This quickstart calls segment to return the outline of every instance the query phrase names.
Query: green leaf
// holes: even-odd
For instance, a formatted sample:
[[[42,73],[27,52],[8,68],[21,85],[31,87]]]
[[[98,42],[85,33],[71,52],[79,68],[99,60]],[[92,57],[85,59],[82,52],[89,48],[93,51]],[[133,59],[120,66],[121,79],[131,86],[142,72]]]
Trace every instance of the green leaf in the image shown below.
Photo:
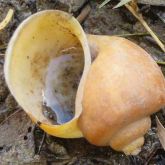
[[[100,4],[99,8],[101,8],[111,1],[112,0],[105,0],[104,2]]]
[[[132,0],[122,0],[113,8],[118,8],[130,2]]]

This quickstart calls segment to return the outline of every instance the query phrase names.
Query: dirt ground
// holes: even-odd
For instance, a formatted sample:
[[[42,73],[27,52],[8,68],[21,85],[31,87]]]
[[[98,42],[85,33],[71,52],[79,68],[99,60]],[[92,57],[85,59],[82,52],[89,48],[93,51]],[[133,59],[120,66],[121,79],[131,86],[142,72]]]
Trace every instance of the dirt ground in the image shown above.
[[[135,156],[126,156],[122,153],[117,152],[108,147],[97,147],[88,143],[85,139],[63,139],[50,136],[46,134],[34,124],[30,120],[22,109],[18,105],[9,91],[5,82],[3,71],[4,58],[3,54],[4,54],[9,40],[17,26],[26,18],[35,12],[47,9],[57,9],[67,11],[75,11],[72,13],[76,16],[79,14],[84,3],[81,3],[81,6],[77,6],[65,4],[59,2],[58,0],[0,0],[0,21],[4,18],[9,8],[13,8],[15,12],[14,17],[8,26],[4,30],[0,32],[0,164],[4,165],[9,164],[13,165],[17,164],[54,165],[131,165],[165,165],[165,152],[162,148],[156,133],[155,115],[152,116],[152,127],[145,136],[145,143],[139,155]],[[95,0],[90,2],[90,4],[92,9],[89,16],[85,20],[82,25],[86,33],[108,35],[122,35],[136,43],[142,47],[148,52],[150,53],[155,60],[165,60],[165,54],[160,49],[152,38],[148,35],[137,35],[140,33],[147,33],[141,25],[124,7],[117,9],[111,9],[116,4],[112,2],[99,10],[98,6],[101,2]],[[150,27],[155,31],[165,44],[165,24],[162,19],[158,15],[158,13],[165,13],[165,8],[152,6],[140,5],[141,10]],[[165,110],[162,109],[158,114],[162,122],[165,119]],[[137,34],[133,36],[126,36],[127,33]],[[165,74],[165,70],[162,66],[162,70]]]

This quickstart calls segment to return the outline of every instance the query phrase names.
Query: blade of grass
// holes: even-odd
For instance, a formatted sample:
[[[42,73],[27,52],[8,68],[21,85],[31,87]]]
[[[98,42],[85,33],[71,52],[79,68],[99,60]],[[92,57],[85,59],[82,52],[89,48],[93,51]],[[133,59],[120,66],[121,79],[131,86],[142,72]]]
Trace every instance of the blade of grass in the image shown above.
[[[114,8],[113,6],[114,10],[116,8],[118,8],[130,2],[132,0],[121,0]]]
[[[8,24],[12,18],[13,14],[14,14],[14,10],[13,9],[9,9],[9,10],[6,16],[2,22],[0,24],[0,30],[4,29]]]
[[[157,61],[156,60],[157,64],[165,66],[165,62],[161,61]]]
[[[112,0],[105,0],[104,2],[100,4],[99,8],[101,8],[111,1]]]
[[[113,36],[116,36],[123,37],[136,36],[147,36],[151,34],[147,33],[126,33],[124,34],[117,34]]]

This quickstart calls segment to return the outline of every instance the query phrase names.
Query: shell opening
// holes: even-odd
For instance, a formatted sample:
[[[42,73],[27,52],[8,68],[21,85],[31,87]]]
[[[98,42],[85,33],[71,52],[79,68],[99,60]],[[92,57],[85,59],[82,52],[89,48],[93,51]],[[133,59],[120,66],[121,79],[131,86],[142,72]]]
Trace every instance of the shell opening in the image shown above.
[[[55,124],[62,124],[69,121],[70,120],[74,117],[75,113],[75,102],[77,89],[81,78],[84,64],[83,51],[80,45],[77,46],[62,50],[57,57],[54,58],[49,62],[45,76],[45,86],[42,92],[43,96],[43,114],[50,120]]]

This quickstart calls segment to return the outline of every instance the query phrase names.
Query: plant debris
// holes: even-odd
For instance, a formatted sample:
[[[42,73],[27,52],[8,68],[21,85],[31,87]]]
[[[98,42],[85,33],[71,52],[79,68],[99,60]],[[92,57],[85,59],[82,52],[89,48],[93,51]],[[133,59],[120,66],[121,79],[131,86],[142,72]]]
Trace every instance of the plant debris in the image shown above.
[[[158,118],[159,117],[156,117],[157,129],[157,133],[160,141],[165,151],[165,129]]]
[[[132,1],[130,0],[122,0],[113,8],[118,8]]]
[[[126,4],[132,0],[120,0],[120,2],[113,8],[118,8]],[[104,1],[103,1],[99,7],[100,8],[101,8],[111,1],[112,0],[106,0]]]
[[[160,6],[165,6],[165,0],[138,0],[138,3],[145,4],[153,5]]]
[[[13,9],[9,9],[9,10],[6,16],[2,22],[0,24],[0,30],[3,30],[8,24],[11,20],[13,16],[14,12],[14,10]]]
[[[34,150],[34,145],[33,130],[32,132],[33,127],[32,123],[29,119],[25,112],[21,111],[15,111],[18,113],[16,113],[4,121],[6,122],[1,123],[0,130],[1,134],[0,135],[0,160],[1,164],[17,164],[21,162],[21,164],[28,163],[34,160],[35,153]],[[31,127],[31,131],[29,133],[28,129],[29,131]]]
[[[165,47],[158,37],[157,36],[151,29],[143,18],[142,14],[139,12],[139,9],[137,5],[136,0],[131,0],[133,1],[129,4],[125,4],[126,8],[138,19],[145,28],[151,35],[157,43],[159,46],[163,51],[164,53],[165,51]]]
[[[111,1],[112,0],[107,0],[103,1],[100,5],[99,8],[101,8]]]
[[[113,8],[118,8],[124,5],[125,5],[128,10],[139,20],[144,27],[150,34],[152,36],[159,46],[163,51],[164,53],[165,51],[165,47],[158,37],[151,29],[143,18],[142,14],[141,14],[137,4],[137,0],[122,0]],[[110,2],[110,0],[106,0],[98,7],[100,8],[104,6],[109,2]]]
[[[89,4],[87,4],[82,10],[80,14],[78,15],[77,20],[81,23],[83,23],[85,19],[89,14],[91,10],[91,8]]]

